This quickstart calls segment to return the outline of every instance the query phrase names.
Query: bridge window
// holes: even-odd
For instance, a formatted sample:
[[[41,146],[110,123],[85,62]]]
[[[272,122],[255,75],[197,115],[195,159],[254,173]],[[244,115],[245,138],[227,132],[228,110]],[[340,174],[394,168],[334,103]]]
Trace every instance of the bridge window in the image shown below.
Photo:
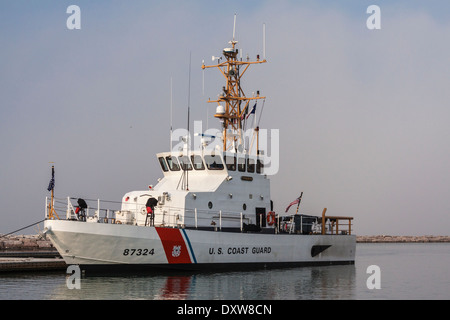
[[[158,159],[160,164],[163,171],[166,172],[169,170],[166,162],[164,158],[163,157],[159,157]]]
[[[173,171],[180,171],[180,167],[179,167],[177,159],[175,157],[167,156],[166,159],[170,170]]]
[[[263,172],[264,166],[264,165],[260,159],[257,160],[256,168],[256,172],[259,174]]]
[[[247,161],[247,172],[250,173],[254,173],[255,171],[255,160],[253,159],[248,158]]]
[[[204,164],[200,155],[191,155],[191,159],[195,170],[204,170],[205,168]]]
[[[224,168],[224,166],[220,157],[221,156],[215,155],[205,155],[204,158],[206,165],[209,170],[223,170]]]
[[[178,158],[181,166],[182,170],[192,170],[192,166],[190,161],[188,157],[186,156],[181,156]]]
[[[243,172],[247,171],[246,170],[246,165],[245,158],[238,158],[238,171]]]
[[[236,169],[236,156],[232,156],[228,155],[229,156],[225,156],[225,163],[229,171],[235,171]]]

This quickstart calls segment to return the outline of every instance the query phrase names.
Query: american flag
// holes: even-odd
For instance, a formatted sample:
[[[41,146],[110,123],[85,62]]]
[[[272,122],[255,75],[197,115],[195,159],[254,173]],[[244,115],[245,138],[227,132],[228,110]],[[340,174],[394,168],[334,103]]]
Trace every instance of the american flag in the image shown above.
[[[296,205],[294,204],[299,204],[301,200],[303,192],[302,192],[300,196],[289,204],[285,211],[287,213],[291,206]]]
[[[286,209],[285,212],[289,212],[288,211],[292,205],[298,204],[300,200],[298,197],[297,199],[290,203]]]
[[[256,112],[256,107],[257,103],[255,103],[253,107],[249,113],[247,108],[246,111],[246,112],[241,114],[241,120],[247,119],[246,120],[250,117],[251,114],[255,114]]]
[[[251,114],[255,114],[256,110],[256,102],[255,104],[250,112],[247,114],[246,119],[248,119]]]

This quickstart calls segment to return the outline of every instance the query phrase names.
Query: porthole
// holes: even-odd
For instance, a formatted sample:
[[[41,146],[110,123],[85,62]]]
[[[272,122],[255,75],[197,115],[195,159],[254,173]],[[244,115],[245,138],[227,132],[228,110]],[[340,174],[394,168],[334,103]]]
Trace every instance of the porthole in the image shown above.
[[[209,201],[208,206],[209,209],[212,209],[213,205],[211,201]]]
[[[247,207],[245,203],[243,205],[243,210],[245,211]]]

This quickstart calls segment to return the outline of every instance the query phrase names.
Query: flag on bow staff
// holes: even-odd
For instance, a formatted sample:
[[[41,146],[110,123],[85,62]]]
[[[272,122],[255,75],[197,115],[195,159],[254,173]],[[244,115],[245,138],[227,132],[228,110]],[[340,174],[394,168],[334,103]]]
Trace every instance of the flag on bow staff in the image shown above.
[[[47,190],[50,191],[54,188],[55,184],[54,171],[54,166],[52,166],[52,177],[49,183]]]
[[[49,191],[51,191],[51,197],[50,202],[48,206],[49,211],[48,212],[48,218],[51,219],[55,219],[55,216],[58,220],[59,218],[54,208],[54,196],[55,176],[55,170],[53,165],[52,167],[52,176],[47,189]]]
[[[303,191],[300,196],[289,204],[285,211],[287,213],[291,206],[296,205],[294,204],[298,204],[297,206],[297,210],[298,212],[298,208],[300,204],[303,193]]]

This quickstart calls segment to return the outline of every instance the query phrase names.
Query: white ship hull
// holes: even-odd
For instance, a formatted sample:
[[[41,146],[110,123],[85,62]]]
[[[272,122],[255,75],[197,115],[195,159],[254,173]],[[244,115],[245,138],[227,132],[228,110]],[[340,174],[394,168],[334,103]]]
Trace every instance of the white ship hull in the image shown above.
[[[46,220],[45,225],[47,234],[68,265],[76,264],[85,270],[96,270],[117,271],[121,269],[129,271],[134,269],[141,271],[157,268],[195,270],[205,269],[214,270],[236,268],[246,269],[253,267],[284,267],[313,265],[354,264],[356,240],[354,235],[309,235],[287,234],[262,234],[231,232],[219,232],[188,229],[120,225],[58,220]]]

